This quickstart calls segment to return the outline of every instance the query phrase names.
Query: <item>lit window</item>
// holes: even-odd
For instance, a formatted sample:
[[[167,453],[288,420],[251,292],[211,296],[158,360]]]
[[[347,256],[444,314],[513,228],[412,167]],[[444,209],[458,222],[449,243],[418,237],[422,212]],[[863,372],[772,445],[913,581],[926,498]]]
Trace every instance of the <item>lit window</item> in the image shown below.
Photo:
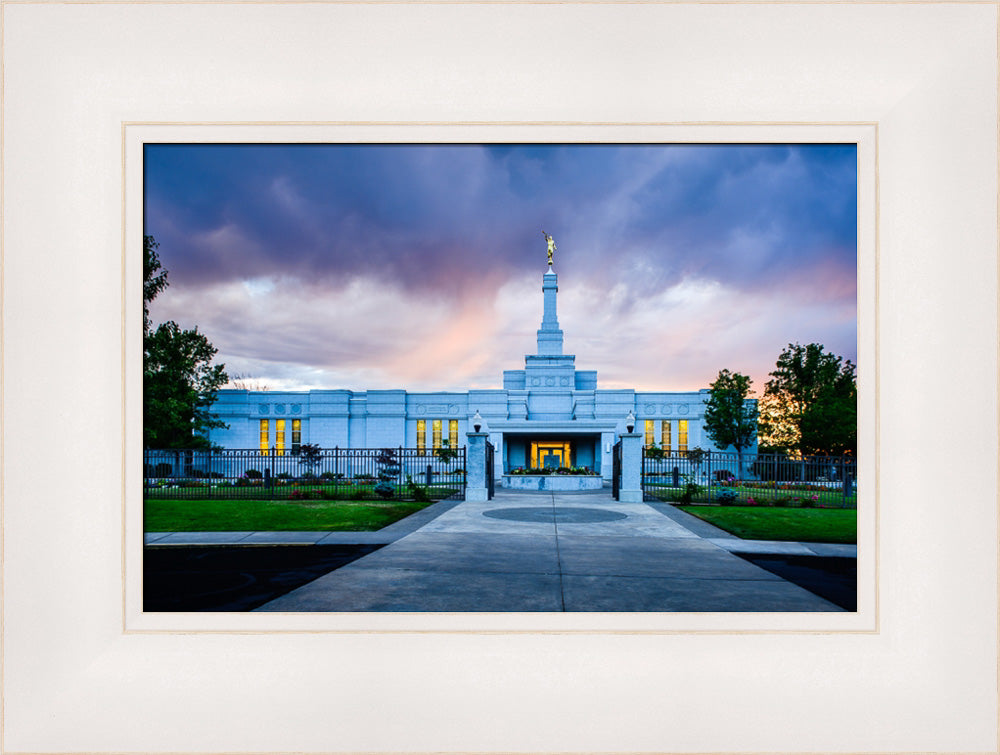
[[[671,421],[667,420],[661,420],[661,448],[666,452],[670,451],[672,442],[671,431]]]
[[[275,447],[277,456],[283,456],[285,451],[285,425],[286,421],[283,419],[277,419],[276,424]]]
[[[678,453],[682,456],[686,455],[688,443],[688,420],[679,420],[678,425]]]
[[[421,455],[425,453],[426,445],[426,420],[417,420],[416,431],[416,446],[418,451]]]
[[[432,446],[435,451],[441,447],[442,433],[442,420],[436,419],[432,421]]]
[[[655,444],[654,432],[654,420],[645,420],[645,446],[649,447]]]
[[[449,446],[453,449],[458,448],[458,420],[449,420]]]
[[[268,455],[269,447],[269,421],[266,419],[259,420],[260,434],[259,446],[261,455]]]
[[[292,419],[292,452],[294,456],[299,454],[301,442],[301,420],[297,419]]]

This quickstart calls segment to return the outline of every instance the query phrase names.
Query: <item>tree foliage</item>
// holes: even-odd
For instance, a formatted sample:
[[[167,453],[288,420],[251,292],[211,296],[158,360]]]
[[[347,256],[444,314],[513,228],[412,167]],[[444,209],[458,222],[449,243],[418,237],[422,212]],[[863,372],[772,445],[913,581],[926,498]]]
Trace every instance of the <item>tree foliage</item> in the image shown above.
[[[305,443],[300,445],[299,450],[299,463],[308,467],[309,471],[313,471],[318,464],[322,461],[322,451],[318,444]]]
[[[159,245],[151,235],[145,235],[144,240],[144,273],[143,296],[144,335],[149,333],[151,326],[149,315],[149,303],[168,286],[168,272],[162,268],[157,252]]]
[[[167,287],[167,271],[163,270],[156,251],[159,246],[152,236],[144,236],[144,443],[147,448],[206,448],[210,445],[207,436],[209,429],[226,426],[210,410],[218,390],[228,379],[223,365],[212,365],[211,361],[217,351],[205,336],[195,328],[191,330],[182,329],[176,322],[168,321],[153,328],[149,315],[149,303]]]
[[[838,455],[856,452],[857,420],[857,393],[855,367],[852,362],[825,351],[821,344],[812,343],[807,345],[791,344],[780,354],[765,390],[766,413],[763,430],[769,444],[781,450],[794,451],[804,455]]]
[[[757,410],[755,402],[749,400],[751,380],[748,376],[722,369],[710,387],[710,395],[705,405],[704,420],[704,428],[715,444],[721,449],[731,446],[736,449],[742,471],[742,452],[753,445],[757,429]]]

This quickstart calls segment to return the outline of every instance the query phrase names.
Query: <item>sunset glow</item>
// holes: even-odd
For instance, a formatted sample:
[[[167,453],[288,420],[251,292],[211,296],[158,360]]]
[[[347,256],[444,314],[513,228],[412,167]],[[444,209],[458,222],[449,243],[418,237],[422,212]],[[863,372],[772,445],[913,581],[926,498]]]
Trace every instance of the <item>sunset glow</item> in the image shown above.
[[[849,145],[147,145],[145,152],[145,233],[155,236],[171,284],[150,309],[155,322],[171,319],[208,334],[229,374],[246,375],[273,389],[344,388],[403,388],[413,391],[500,387],[502,371],[523,366],[523,354],[533,352],[542,312],[541,278],[547,267],[545,229],[555,238],[554,269],[559,275],[559,316],[567,353],[576,354],[578,369],[597,370],[600,387],[673,390],[705,389],[722,367],[751,375],[759,394],[781,348],[791,342],[818,342],[840,356],[857,361],[856,149]]]

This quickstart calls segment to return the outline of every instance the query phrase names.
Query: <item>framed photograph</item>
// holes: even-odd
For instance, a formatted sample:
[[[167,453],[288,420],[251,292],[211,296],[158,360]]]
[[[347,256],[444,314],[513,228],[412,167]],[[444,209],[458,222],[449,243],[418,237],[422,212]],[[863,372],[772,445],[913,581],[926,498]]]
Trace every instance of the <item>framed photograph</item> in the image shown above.
[[[877,623],[875,596],[874,391],[862,402],[860,447],[853,426],[841,442],[851,458],[814,450],[802,461],[762,448],[722,449],[706,428],[699,385],[712,383],[726,358],[741,360],[761,392],[780,349],[821,340],[849,361],[863,364],[872,388],[876,371],[874,298],[858,313],[856,289],[875,290],[875,126],[515,126],[254,126],[251,142],[245,127],[127,124],[125,128],[127,250],[144,242],[172,278],[149,304],[150,319],[229,336],[216,359],[257,377],[217,382],[218,424],[204,435],[215,448],[161,449],[151,425],[173,432],[147,411],[146,438],[127,437],[128,468],[145,478],[125,481],[126,629],[357,630],[371,629],[668,630],[680,629],[873,631]],[[299,590],[288,575],[270,600],[259,579],[247,585],[250,612],[205,561],[240,558],[240,585],[267,544],[331,541],[318,535],[253,532],[246,519],[215,535],[175,532],[169,517],[264,504],[287,516],[290,500],[314,509],[338,496],[358,505],[383,476],[392,501],[407,498],[406,479],[435,495],[475,501],[475,477],[455,479],[435,455],[442,441],[452,440],[461,469],[476,464],[465,437],[477,412],[495,448],[494,501],[464,505],[420,528],[424,548],[518,551],[509,557],[452,554],[450,562],[422,566],[415,537],[321,581],[306,570]],[[694,479],[699,502],[712,503],[729,488],[754,504],[815,505],[821,515],[861,520],[860,590],[849,596],[787,584],[706,542],[696,556],[690,530],[614,488],[611,459],[630,410],[646,437],[645,473],[631,485],[657,504]],[[546,265],[546,237],[514,227],[481,235],[497,214],[520,227],[537,213],[529,204],[568,218],[558,265]],[[567,521],[536,521],[544,502],[512,487],[603,483],[603,496],[546,498]],[[287,227],[275,241],[254,207],[273,204],[278,183],[291,204],[270,209],[270,223],[298,225],[309,206],[308,239]],[[719,198],[708,214],[689,206],[683,220],[665,221],[682,182],[703,187],[686,202]],[[536,476],[538,448],[555,448],[562,473],[577,468],[592,475]],[[138,256],[125,252],[127,295],[140,323]],[[141,393],[139,345],[127,349],[128,395]],[[442,177],[472,169],[477,188],[456,188]],[[856,547],[819,548],[836,568]],[[316,463],[304,477],[301,444],[319,446]],[[389,206],[424,207],[384,221]],[[334,238],[346,221],[355,228],[345,246]],[[765,212],[768,234],[799,237],[767,240],[757,232]],[[592,551],[601,532],[616,554]],[[777,481],[779,463],[802,480]],[[743,266],[742,281],[728,281],[726,271]],[[529,351],[518,371],[510,351]],[[690,449],[709,449],[696,469]],[[596,206],[580,215],[581,191]],[[675,374],[685,359],[698,377]],[[199,216],[228,219],[211,230]],[[171,335],[151,323],[147,339]],[[689,357],[673,340],[699,345]],[[537,287],[538,318],[526,304]],[[573,520],[606,515],[613,524]],[[397,465],[383,475],[382,455]]]
[[[303,4],[7,4],[3,5],[4,473],[4,752],[428,752],[432,751],[997,752],[997,6],[993,4]],[[845,613],[665,612],[146,612],[142,610],[143,487],[141,266],[147,145],[238,144],[855,144],[857,169],[858,611]],[[547,440],[534,454],[578,462],[581,448]],[[197,204],[198,177],[176,175],[171,190]],[[538,237],[541,270],[556,233]],[[250,264],[236,243],[231,264]]]

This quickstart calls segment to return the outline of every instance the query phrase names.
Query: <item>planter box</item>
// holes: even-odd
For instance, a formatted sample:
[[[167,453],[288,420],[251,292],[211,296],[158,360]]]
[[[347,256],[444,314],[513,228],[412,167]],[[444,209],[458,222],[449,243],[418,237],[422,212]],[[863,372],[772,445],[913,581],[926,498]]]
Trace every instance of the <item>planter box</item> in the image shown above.
[[[603,486],[603,478],[599,475],[502,475],[501,487],[516,490],[569,491],[600,490]]]

